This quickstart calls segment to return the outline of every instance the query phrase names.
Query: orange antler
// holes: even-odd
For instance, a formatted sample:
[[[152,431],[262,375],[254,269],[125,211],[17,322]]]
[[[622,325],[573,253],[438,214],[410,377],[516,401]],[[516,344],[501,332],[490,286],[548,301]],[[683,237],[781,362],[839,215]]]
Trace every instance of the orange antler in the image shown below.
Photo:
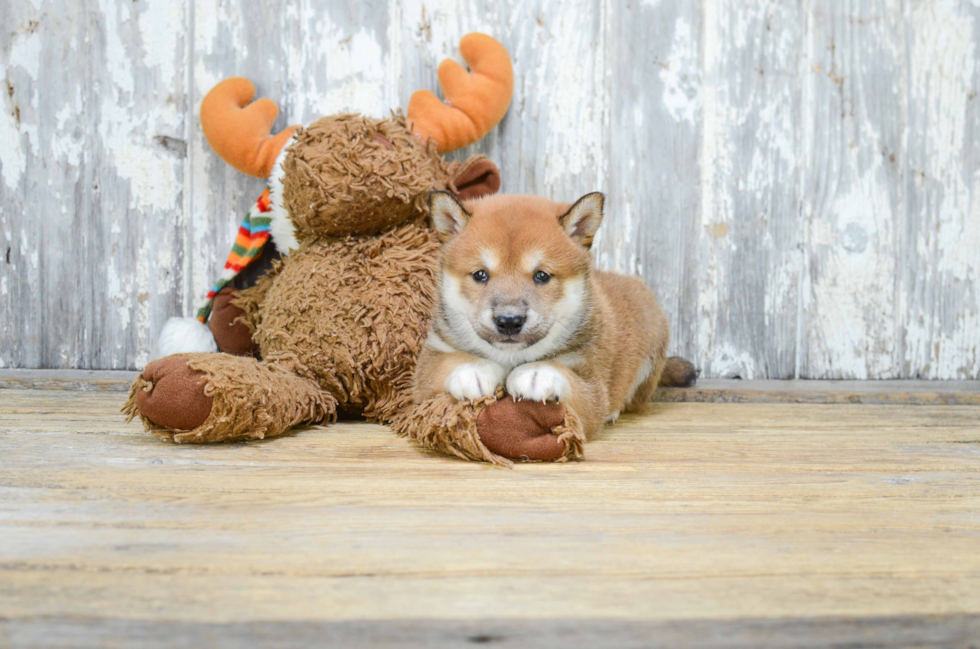
[[[207,140],[215,152],[225,161],[239,171],[252,176],[265,178],[271,174],[276,158],[297,127],[291,126],[273,136],[271,130],[279,112],[278,106],[269,99],[263,98],[251,103],[255,93],[255,86],[245,78],[231,77],[217,84],[204,98],[201,105],[201,125]]]
[[[472,74],[450,59],[445,60],[439,65],[438,75],[447,103],[442,102],[428,90],[417,90],[409,100],[407,116],[415,133],[424,140],[431,137],[437,144],[440,153],[456,150],[480,140],[502,119],[508,108],[513,92],[513,69],[507,50],[497,41],[486,34],[472,33],[464,36],[459,45],[460,53],[471,69]]]

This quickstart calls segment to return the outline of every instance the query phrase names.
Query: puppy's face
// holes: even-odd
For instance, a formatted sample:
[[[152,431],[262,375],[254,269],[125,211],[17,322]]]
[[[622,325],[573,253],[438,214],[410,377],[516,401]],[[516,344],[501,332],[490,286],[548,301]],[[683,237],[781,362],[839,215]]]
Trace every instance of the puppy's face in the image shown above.
[[[590,302],[587,293],[587,276],[590,266],[589,247],[602,218],[602,194],[588,194],[571,206],[532,196],[499,195],[461,204],[449,193],[433,192],[430,201],[433,223],[445,244],[441,260],[442,316],[454,335],[470,349],[487,344],[500,351],[519,351],[538,345],[558,348],[586,319]]]

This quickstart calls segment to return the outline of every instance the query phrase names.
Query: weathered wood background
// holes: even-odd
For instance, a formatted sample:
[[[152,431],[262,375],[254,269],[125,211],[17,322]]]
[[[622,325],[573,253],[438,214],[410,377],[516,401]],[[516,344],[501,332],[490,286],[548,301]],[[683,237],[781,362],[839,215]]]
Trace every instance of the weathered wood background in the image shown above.
[[[347,109],[382,115],[422,87],[436,89],[435,67],[468,31],[490,32],[510,48],[516,69],[515,101],[500,128],[472,150],[488,153],[503,169],[504,189],[570,199],[596,188],[607,192],[609,208],[596,255],[604,267],[644,275],[671,316],[675,352],[693,358],[706,376],[757,378],[977,378],[980,373],[980,65],[980,3],[963,1],[811,0],[776,2],[733,0],[334,1],[288,0],[0,0],[0,52],[4,77],[0,105],[0,367],[139,368],[147,361],[156,332],[168,316],[186,314],[218,273],[242,213],[263,186],[233,171],[211,153],[196,120],[200,100],[212,85],[228,75],[246,75],[282,107],[281,125]]]

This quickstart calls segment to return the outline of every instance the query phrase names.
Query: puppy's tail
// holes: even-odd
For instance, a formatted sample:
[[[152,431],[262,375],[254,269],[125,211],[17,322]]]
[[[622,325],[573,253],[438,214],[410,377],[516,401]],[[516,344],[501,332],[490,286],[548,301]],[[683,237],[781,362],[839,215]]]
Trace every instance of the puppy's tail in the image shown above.
[[[659,386],[664,387],[689,387],[695,384],[698,374],[692,363],[680,357],[675,356],[667,359],[664,370],[660,377]]]

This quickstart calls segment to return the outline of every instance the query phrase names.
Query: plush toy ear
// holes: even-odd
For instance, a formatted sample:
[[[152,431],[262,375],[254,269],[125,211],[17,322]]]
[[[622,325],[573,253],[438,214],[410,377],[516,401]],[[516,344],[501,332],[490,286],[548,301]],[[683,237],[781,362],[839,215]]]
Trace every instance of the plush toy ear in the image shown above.
[[[586,248],[590,248],[594,237],[602,221],[604,196],[601,192],[593,192],[582,197],[575,202],[570,209],[559,217],[559,223],[570,237],[579,244]]]
[[[434,191],[429,193],[429,204],[432,221],[441,241],[446,242],[461,231],[465,226],[471,215],[452,193],[444,191]]]
[[[499,170],[495,164],[484,156],[478,155],[468,159],[453,179],[453,184],[456,188],[456,196],[463,201],[478,198],[496,193],[500,189],[501,181]]]

